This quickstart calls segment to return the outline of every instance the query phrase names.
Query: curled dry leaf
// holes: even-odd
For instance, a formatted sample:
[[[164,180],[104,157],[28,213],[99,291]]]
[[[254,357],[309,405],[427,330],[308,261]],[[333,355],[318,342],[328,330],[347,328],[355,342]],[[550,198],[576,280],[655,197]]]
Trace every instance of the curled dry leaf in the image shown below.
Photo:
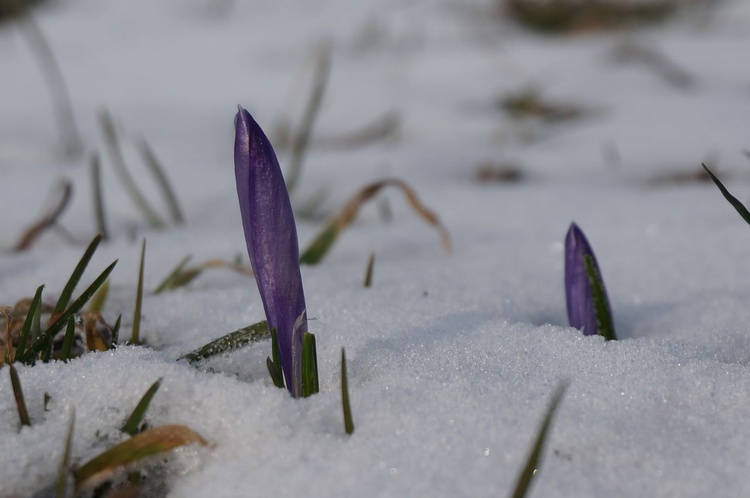
[[[302,254],[300,261],[306,264],[316,264],[324,257],[339,235],[352,221],[356,215],[361,205],[376,195],[379,191],[388,186],[398,187],[404,194],[409,204],[424,220],[437,229],[440,233],[442,245],[446,252],[451,252],[451,238],[447,230],[434,212],[421,203],[414,189],[400,179],[390,178],[371,183],[363,188],[348,201],[337,214],[332,217],[326,226]]]
[[[173,424],[147,430],[113,447],[87,462],[75,471],[74,475],[77,491],[97,484],[125,466],[136,463],[148,457],[196,442],[204,446],[209,444],[204,438],[187,426],[177,424]]]

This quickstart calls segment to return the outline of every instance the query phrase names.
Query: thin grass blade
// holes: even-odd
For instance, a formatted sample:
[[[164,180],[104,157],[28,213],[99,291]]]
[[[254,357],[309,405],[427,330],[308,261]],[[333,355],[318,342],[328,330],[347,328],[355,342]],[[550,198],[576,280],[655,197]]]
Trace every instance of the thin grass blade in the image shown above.
[[[12,388],[13,390],[19,416],[22,425],[29,426],[31,425],[29,416],[25,401],[18,374],[12,362],[9,366],[9,370]]]
[[[515,489],[511,496],[514,498],[521,498],[525,497],[532,483],[533,478],[537,473],[551,423],[555,413],[567,387],[567,382],[563,382],[558,387],[554,393],[551,400],[544,419],[537,433],[536,439],[525,465],[522,471],[519,475]]]
[[[345,350],[342,347],[341,354],[341,389],[342,401],[343,417],[345,432],[350,435],[353,434],[355,428],[354,426],[349,398],[348,385],[348,378],[346,364]]]
[[[92,486],[106,478],[124,466],[138,462],[148,457],[171,450],[175,448],[193,443],[198,443],[204,446],[208,445],[207,441],[197,433],[185,425],[165,425],[142,432],[102,453],[84,464],[73,473],[75,479],[77,491]]]
[[[591,289],[594,308],[599,334],[607,340],[617,340],[607,295],[601,276],[593,259],[590,254],[584,254],[583,257],[587,275]]]
[[[100,156],[98,152],[93,152],[90,157],[90,165],[92,188],[92,195],[94,207],[95,224],[97,232],[101,234],[103,240],[108,240],[108,234],[103,197],[103,191],[101,177]]]
[[[143,194],[137,186],[126,166],[117,135],[111,117],[106,109],[102,109],[99,115],[99,122],[102,132],[107,150],[118,178],[125,188],[134,204],[148,222],[155,228],[163,228],[165,223],[148,202]]]
[[[140,344],[140,337],[139,337],[141,317],[142,304],[143,288],[144,268],[146,244],[145,238],[142,243],[142,246],[136,296],[134,310],[132,331],[130,344]]]
[[[267,321],[262,321],[257,323],[230,333],[203,346],[187,354],[180,357],[179,359],[186,359],[189,363],[193,363],[218,355],[237,350],[249,344],[261,341],[270,337]]]
[[[450,235],[435,213],[424,205],[419,199],[414,189],[400,179],[391,178],[372,183],[364,187],[353,196],[329,221],[325,227],[302,254],[300,258],[300,263],[314,265],[320,262],[331,248],[338,237],[352,221],[358,212],[361,205],[372,198],[385,187],[390,186],[396,187],[401,190],[413,210],[428,223],[439,231],[443,247],[447,253],[451,251],[451,240]]]
[[[141,399],[132,413],[121,429],[121,431],[130,435],[133,436],[138,433],[142,421],[150,403],[160,386],[162,378],[159,378],[147,391]]]
[[[193,256],[187,254],[173,269],[157,286],[152,293],[155,295],[159,294],[165,290],[173,288],[174,283],[187,265]]]
[[[303,337],[302,360],[302,396],[306,397],[319,392],[319,387],[317,361],[316,344],[314,335],[310,333],[305,333]]]
[[[704,169],[719,189],[724,197],[735,209],[746,222],[750,225],[750,213],[743,203],[731,194],[714,174],[710,170],[704,163],[702,165]]]
[[[55,495],[56,498],[64,498],[66,495],[70,463],[70,458],[74,431],[75,415],[75,410],[72,409],[66,437],[65,446],[58,472]]]
[[[63,289],[57,302],[52,313],[54,315],[61,314],[68,304],[75,289],[103,237],[102,233],[98,233],[90,243],[74,270]]]
[[[66,363],[69,359],[75,334],[76,323],[75,325],[75,317],[71,316],[68,321],[67,326],[66,333],[63,341],[62,348],[60,354],[60,359]]]
[[[275,386],[283,389],[285,386],[283,374],[280,361],[280,356],[278,346],[278,341],[275,327],[270,330],[271,340],[272,358],[267,358],[267,367],[270,375]]]
[[[145,163],[153,175],[164,197],[169,210],[172,221],[176,224],[181,224],[185,221],[178,201],[164,170],[160,162],[151,148],[145,139],[142,138],[137,141],[136,145]]]
[[[73,187],[71,182],[67,179],[63,179],[53,186],[51,192],[48,197],[56,201],[46,208],[40,219],[34,223],[24,231],[20,239],[13,248],[13,251],[20,252],[29,249],[39,236],[54,225],[67,207],[72,196]]]
[[[370,288],[372,284],[372,280],[374,264],[374,260],[375,256],[374,253],[371,253],[369,258],[365,276],[364,281],[364,288]]]
[[[313,126],[321,104],[327,83],[331,62],[331,48],[329,43],[324,43],[318,50],[313,87],[312,91],[306,106],[300,127],[293,139],[289,169],[286,182],[287,190],[291,193],[300,179],[303,158],[309,144]]]
[[[17,358],[25,353],[26,348],[32,329],[32,325],[39,311],[44,285],[40,285],[37,289],[29,307],[26,318],[22,327],[22,331],[18,342],[15,355]]]
[[[112,330],[112,345],[113,347],[118,344],[119,340],[119,333],[121,324],[122,314],[120,314],[116,320]]]
[[[92,297],[87,308],[89,312],[100,313],[104,307],[108,296],[110,285],[110,281],[108,280],[104,282],[104,283]]]

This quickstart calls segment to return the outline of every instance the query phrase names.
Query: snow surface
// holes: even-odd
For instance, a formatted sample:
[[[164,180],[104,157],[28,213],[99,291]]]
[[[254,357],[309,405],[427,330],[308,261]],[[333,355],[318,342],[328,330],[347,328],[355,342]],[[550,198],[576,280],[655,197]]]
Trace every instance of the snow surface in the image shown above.
[[[750,257],[750,231],[712,185],[704,183],[653,185],[653,180],[677,172],[694,172],[707,159],[739,198],[747,199],[750,101],[750,9],[747,1],[724,2],[714,9],[680,16],[659,28],[559,37],[538,37],[494,16],[490,1],[367,1],[73,0],[52,3],[34,12],[66,75],[79,127],[89,151],[103,148],[95,112],[106,105],[122,133],[129,164],[152,199],[158,197],[132,146],[132,137],[145,136],[163,162],[186,211],[187,224],[160,231],[145,226],[104,159],[106,207],[113,239],[100,247],[85,277],[89,280],[118,257],[105,318],[124,314],[123,338],[129,335],[141,238],[148,238],[145,283],[151,290],[182,257],[231,259],[245,250],[233,180],[232,120],[239,102],[269,131],[282,117],[297,121],[305,104],[316,47],[325,38],[333,43],[333,69],[314,137],[337,137],[395,109],[403,118],[399,138],[354,149],[312,147],[294,201],[299,205],[322,189],[329,194],[323,209],[329,214],[365,183],[391,175],[407,180],[439,215],[453,236],[453,254],[441,251],[437,234],[416,218],[396,191],[385,193],[394,218],[384,223],[376,202],[369,204],[320,266],[302,268],[312,330],[317,335],[321,393],[299,401],[272,386],[266,371],[267,341],[195,367],[175,358],[217,337],[264,318],[254,280],[227,270],[212,270],[177,292],[145,296],[142,329],[152,348],[132,347],[19,369],[33,426],[20,428],[8,374],[0,371],[0,497],[50,496],[72,408],[76,411],[73,462],[82,463],[123,438],[117,429],[156,378],[165,379],[146,416],[151,426],[185,423],[214,444],[211,448],[185,447],[170,454],[148,490],[150,496],[196,497],[279,496],[498,496],[511,492],[554,388],[565,378],[571,382],[556,417],[532,497],[750,496],[748,411],[750,407]],[[16,27],[0,24],[0,178],[1,246],[9,248],[41,209],[40,203],[57,177],[71,178],[77,194],[60,222],[78,243],[50,231],[29,252],[0,254],[0,303],[12,305],[45,283],[47,300],[54,300],[94,232],[87,160],[63,160],[47,92],[34,58]],[[562,240],[572,219],[588,234],[607,284],[620,341],[607,343],[567,327],[564,298]],[[531,84],[550,100],[579,104],[592,112],[580,120],[552,124],[513,120],[498,110],[496,101]],[[656,50],[694,78],[690,88],[675,88],[642,62],[617,62],[615,49],[627,41]],[[478,183],[473,175],[477,164],[488,161],[517,164],[526,176],[519,183]],[[346,347],[355,434],[344,435],[339,396],[339,348]],[[298,220],[299,239],[304,247],[321,228],[323,220]],[[376,252],[373,288],[361,286],[369,252]]]

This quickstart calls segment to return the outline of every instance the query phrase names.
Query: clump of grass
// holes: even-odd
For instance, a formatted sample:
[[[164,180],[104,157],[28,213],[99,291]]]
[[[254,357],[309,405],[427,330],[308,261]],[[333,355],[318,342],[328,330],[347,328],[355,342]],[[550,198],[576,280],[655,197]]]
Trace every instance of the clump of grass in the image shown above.
[[[639,25],[660,23],[670,18],[684,2],[675,0],[627,1],[615,0],[504,0],[505,14],[529,30],[550,34],[575,33],[579,32],[607,30],[630,27]]]
[[[532,118],[536,118],[548,123],[557,122],[579,118],[585,115],[587,111],[578,105],[567,103],[551,101],[543,98],[539,90],[532,87],[527,87],[516,93],[511,94],[501,99],[498,105],[504,111],[511,117],[515,119]]]

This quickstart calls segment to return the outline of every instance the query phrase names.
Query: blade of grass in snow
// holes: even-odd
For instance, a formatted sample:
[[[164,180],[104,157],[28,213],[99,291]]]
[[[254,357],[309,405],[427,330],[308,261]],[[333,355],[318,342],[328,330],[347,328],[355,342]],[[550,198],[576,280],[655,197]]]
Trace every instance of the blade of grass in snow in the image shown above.
[[[114,325],[112,329],[112,346],[114,347],[119,341],[119,334],[122,316],[122,314],[120,314],[116,320]]]
[[[744,206],[742,202],[732,195],[719,180],[709,169],[705,164],[701,164],[706,172],[719,189],[725,198],[735,209],[746,222],[750,225],[750,211]]]
[[[187,354],[180,357],[179,359],[186,359],[189,363],[193,363],[218,355],[233,351],[241,348],[249,344],[261,341],[270,337],[267,321],[262,321],[257,323],[230,333],[203,346]]]
[[[136,297],[134,311],[131,339],[131,344],[140,344],[140,336],[139,338],[141,316],[143,289],[144,266],[146,243],[145,238],[142,243],[141,257],[140,262],[138,279]]]
[[[22,425],[31,426],[30,420],[18,374],[13,364],[12,363],[8,365],[12,387],[20,420]]]
[[[27,312],[27,315],[23,324],[22,329],[17,346],[15,354],[15,357],[25,354],[26,346],[31,335],[32,325],[38,313],[41,303],[42,292],[44,288],[44,285],[40,285],[37,289]]]
[[[43,400],[44,412],[49,411],[48,409],[48,405],[52,398],[51,397],[49,394],[50,393],[45,392],[44,395]]]
[[[183,223],[184,218],[176,196],[167,178],[163,168],[160,162],[151,148],[148,144],[145,139],[142,138],[135,143],[145,163],[153,175],[164,197],[169,210],[172,221],[177,224]]]
[[[93,152],[90,157],[90,164],[92,188],[92,192],[94,207],[95,223],[97,232],[102,234],[103,240],[108,240],[108,235],[103,197],[103,191],[101,177],[100,157],[98,152]]]
[[[314,335],[310,333],[305,333],[303,337],[302,358],[302,396],[306,397],[319,392],[319,387],[317,361],[316,344]]]
[[[12,314],[12,308],[3,305],[0,309],[0,314],[4,319],[4,330],[3,338],[0,338],[0,351],[4,351],[2,356],[0,359],[0,367],[5,363],[12,364],[13,354],[14,356],[11,333],[11,325],[13,317]]]
[[[514,498],[523,498],[527,493],[538,471],[548,432],[555,413],[567,387],[567,382],[563,382],[556,390],[553,395],[548,408],[544,419],[537,433],[536,439],[523,470],[520,474],[514,491],[511,496]]]
[[[267,358],[267,367],[270,375],[275,386],[283,389],[285,386],[283,374],[280,361],[280,356],[278,348],[278,341],[275,327],[270,331],[271,339],[272,358]]]
[[[68,477],[70,464],[70,459],[74,429],[75,417],[75,410],[72,409],[66,437],[65,446],[58,472],[58,477],[56,485],[55,498],[64,498],[66,494]]]
[[[315,119],[320,107],[326,86],[330,69],[331,51],[330,44],[326,42],[318,49],[313,87],[312,92],[306,106],[300,127],[293,139],[289,169],[286,181],[287,189],[291,194],[300,178],[302,162],[309,143]]]
[[[56,334],[64,327],[68,319],[80,310],[106,280],[111,272],[117,264],[117,259],[106,268],[88,288],[58,317],[56,321],[49,326],[22,356],[18,359],[26,364],[33,364],[40,353],[47,350]]]
[[[90,487],[103,480],[124,466],[135,463],[145,458],[193,443],[198,443],[204,446],[209,445],[206,440],[187,426],[181,425],[167,425],[142,432],[102,453],[96,457],[90,460],[74,471],[74,475],[77,491]]]
[[[367,288],[371,287],[372,281],[374,262],[374,253],[371,253],[368,262],[365,276],[364,281],[364,287]]]
[[[342,402],[343,416],[345,432],[350,435],[354,433],[354,426],[349,399],[348,384],[348,379],[346,365],[345,351],[342,347],[341,354],[341,388]]]
[[[94,295],[91,299],[87,308],[89,312],[93,312],[100,313],[104,307],[108,296],[110,286],[110,282],[108,278],[104,283]]]
[[[68,321],[66,332],[63,342],[62,347],[60,354],[60,359],[65,362],[69,361],[72,346],[75,334],[75,330],[76,326],[75,321],[75,317],[71,316]]]
[[[54,225],[65,210],[68,205],[72,195],[72,184],[66,179],[62,179],[52,187],[52,191],[47,197],[57,201],[50,204],[44,211],[41,218],[24,231],[18,243],[13,247],[13,251],[20,252],[29,249],[36,239],[45,231]]]
[[[156,228],[163,228],[165,224],[148,202],[138,187],[127,169],[111,117],[106,109],[102,109],[99,114],[99,122],[104,138],[106,147],[116,173],[120,181],[133,201],[136,207],[150,224]]]
[[[583,257],[587,275],[591,290],[595,313],[599,334],[607,340],[617,340],[607,296],[601,276],[591,254],[584,254]]]
[[[121,429],[121,431],[132,436],[139,432],[139,428],[151,401],[161,385],[162,378],[159,378],[147,391],[141,399],[132,413]]]
[[[59,66],[48,42],[44,34],[32,16],[26,11],[20,13],[17,19],[21,31],[38,62],[48,87],[61,139],[68,157],[78,157],[83,150],[83,144],[77,129],[68,89]]]
[[[51,314],[56,315],[62,312],[68,304],[75,289],[99,244],[103,238],[102,234],[97,234],[87,248],[62,291],[58,300]]]
[[[186,255],[174,268],[157,286],[152,293],[155,295],[159,294],[165,290],[173,288],[174,283],[185,267],[191,259],[192,255]]]
[[[341,233],[353,220],[362,204],[376,195],[379,191],[388,186],[398,187],[404,194],[411,207],[426,221],[440,232],[443,247],[447,252],[451,252],[451,242],[450,235],[437,216],[420,201],[415,191],[403,181],[398,179],[386,179],[367,185],[355,194],[329,221],[325,227],[301,255],[300,262],[306,264],[314,265],[320,262],[331,248]]]

